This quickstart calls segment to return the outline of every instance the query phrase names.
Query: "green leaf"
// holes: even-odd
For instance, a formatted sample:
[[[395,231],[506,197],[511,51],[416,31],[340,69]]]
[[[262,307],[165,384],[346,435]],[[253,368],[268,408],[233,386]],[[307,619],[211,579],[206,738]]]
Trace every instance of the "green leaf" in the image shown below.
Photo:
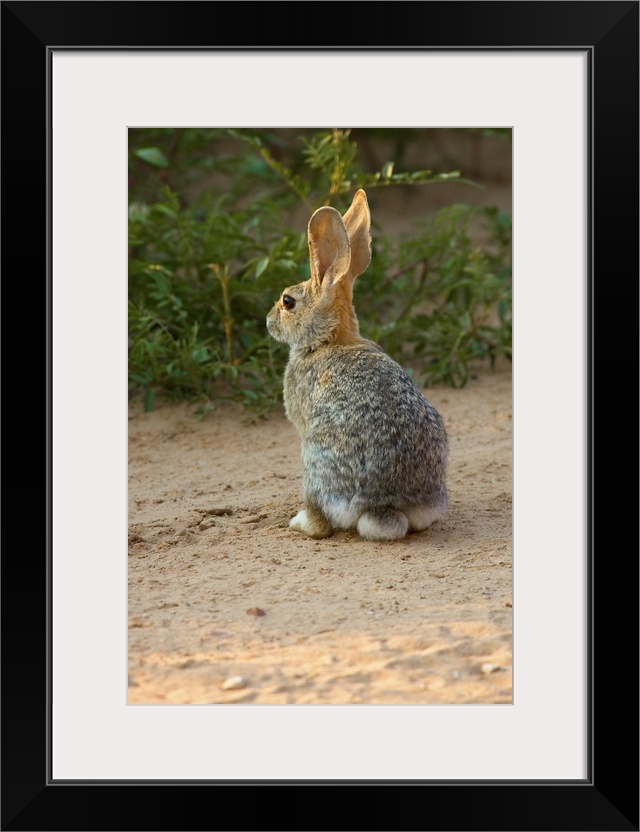
[[[154,401],[155,397],[153,389],[149,389],[146,393],[144,399],[144,412],[150,412],[154,410]]]
[[[255,277],[258,279],[265,270],[269,263],[269,256],[263,257],[257,262],[255,272]]]
[[[169,163],[162,151],[157,147],[149,147],[145,148],[141,148],[135,151],[134,152],[137,157],[148,163],[157,167],[165,168],[169,167]]]
[[[152,207],[157,211],[166,215],[174,219],[177,217],[177,213],[168,206],[163,203],[157,203]]]
[[[203,363],[209,360],[210,356],[209,349],[205,346],[192,350],[192,358],[195,362],[199,363]]]

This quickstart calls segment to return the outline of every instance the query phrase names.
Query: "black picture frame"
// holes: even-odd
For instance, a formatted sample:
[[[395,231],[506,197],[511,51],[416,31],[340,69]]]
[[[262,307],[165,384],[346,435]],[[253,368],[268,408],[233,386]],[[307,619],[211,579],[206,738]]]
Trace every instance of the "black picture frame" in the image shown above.
[[[2,830],[328,829],[445,830],[638,830],[638,587],[637,488],[629,484],[629,435],[637,438],[638,198],[638,2],[404,2],[340,3],[340,26],[332,14],[310,16],[310,4],[201,2],[2,2],[2,85],[3,287],[10,325],[3,365],[5,388],[13,394],[4,410],[10,447],[2,567]],[[50,779],[51,639],[50,614],[51,526],[51,239],[49,145],[51,102],[48,70],[53,49],[176,49],[432,49],[587,50],[590,69],[589,199],[590,253],[588,268],[588,497],[589,689],[588,776],[585,781],[417,781],[57,782]],[[555,333],[559,361],[562,357],[562,333]],[[33,517],[43,518],[37,531]]]

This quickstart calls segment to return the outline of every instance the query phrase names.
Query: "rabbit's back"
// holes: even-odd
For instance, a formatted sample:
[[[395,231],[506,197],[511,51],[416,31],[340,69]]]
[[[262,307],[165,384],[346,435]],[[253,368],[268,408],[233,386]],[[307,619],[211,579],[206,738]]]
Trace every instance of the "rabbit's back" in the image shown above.
[[[446,498],[447,434],[441,417],[408,374],[373,342],[361,340],[358,344],[321,349],[307,356],[292,357],[285,375],[284,395],[287,413],[300,432],[306,486],[320,498],[328,493],[340,493],[351,499],[355,496],[368,505],[397,505],[439,502]]]

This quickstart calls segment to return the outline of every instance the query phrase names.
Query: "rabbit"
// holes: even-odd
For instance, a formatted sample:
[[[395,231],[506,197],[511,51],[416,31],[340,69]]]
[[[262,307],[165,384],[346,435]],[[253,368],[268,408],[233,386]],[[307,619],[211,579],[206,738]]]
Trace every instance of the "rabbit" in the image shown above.
[[[354,280],[367,269],[371,259],[371,217],[365,190],[358,189],[344,217],[334,207],[322,206],[313,213],[308,225],[310,279],[286,289],[267,315],[266,326],[271,336],[290,347],[283,383],[284,410],[300,436],[303,477],[303,509],[289,522],[289,528],[315,539],[329,537],[334,531],[355,529],[363,539],[389,541],[403,538],[407,533],[422,531],[443,515],[448,505],[447,477],[448,437],[443,420],[405,370],[372,341],[362,338],[352,301]]]

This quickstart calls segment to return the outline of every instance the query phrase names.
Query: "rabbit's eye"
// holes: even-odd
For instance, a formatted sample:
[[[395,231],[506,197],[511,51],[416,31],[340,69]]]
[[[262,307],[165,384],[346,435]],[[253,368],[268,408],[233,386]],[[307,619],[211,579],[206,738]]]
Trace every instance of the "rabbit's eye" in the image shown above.
[[[288,295],[283,295],[282,301],[284,308],[288,310],[292,310],[295,307],[296,303],[295,299]]]

